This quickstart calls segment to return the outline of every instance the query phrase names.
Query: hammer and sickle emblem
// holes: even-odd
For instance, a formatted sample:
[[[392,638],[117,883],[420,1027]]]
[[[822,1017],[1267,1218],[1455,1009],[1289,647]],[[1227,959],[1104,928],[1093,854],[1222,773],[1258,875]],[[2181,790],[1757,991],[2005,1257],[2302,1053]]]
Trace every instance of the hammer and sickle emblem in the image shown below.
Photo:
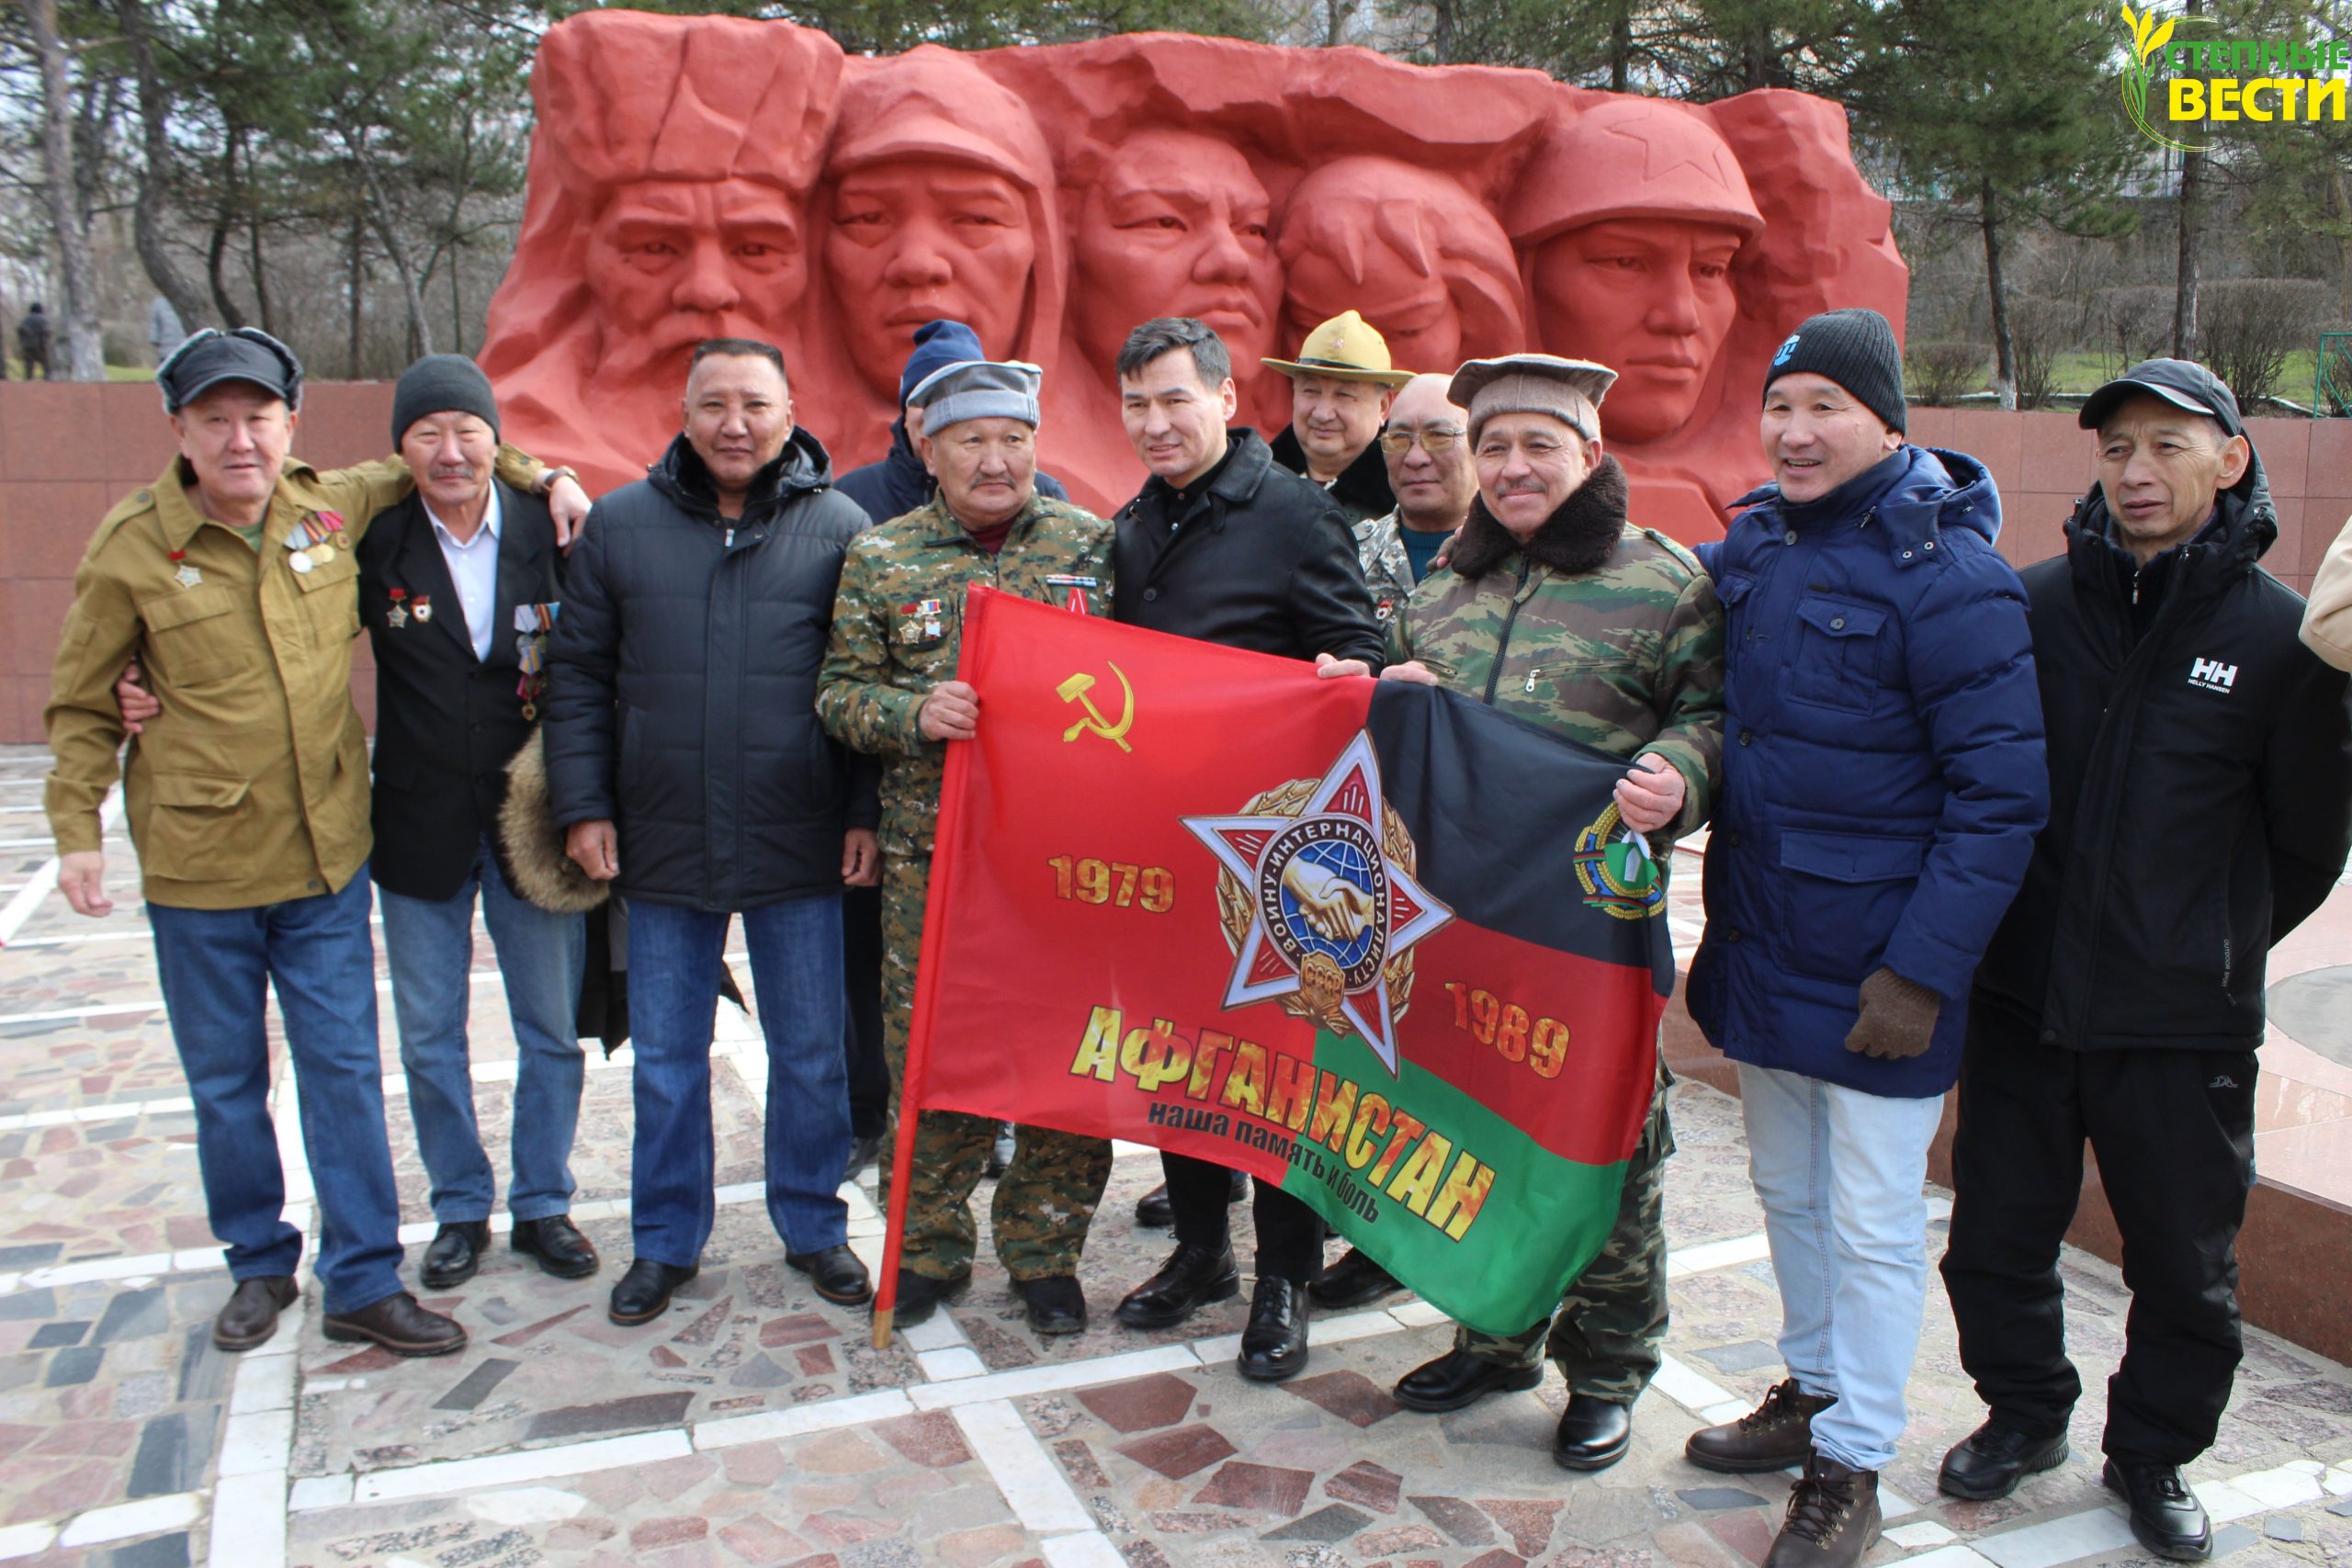
[[[1072,674],[1058,684],[1057,694],[1066,703],[1075,702],[1084,708],[1087,716],[1077,721],[1063,733],[1065,743],[1074,742],[1082,734],[1094,733],[1116,744],[1123,752],[1133,752],[1125,735],[1133,724],[1135,702],[1131,683],[1115,663],[1109,663],[1108,667],[1121,685],[1125,702],[1122,714],[1115,725],[1104,717],[1089,694],[1098,684],[1095,676],[1083,672]]]

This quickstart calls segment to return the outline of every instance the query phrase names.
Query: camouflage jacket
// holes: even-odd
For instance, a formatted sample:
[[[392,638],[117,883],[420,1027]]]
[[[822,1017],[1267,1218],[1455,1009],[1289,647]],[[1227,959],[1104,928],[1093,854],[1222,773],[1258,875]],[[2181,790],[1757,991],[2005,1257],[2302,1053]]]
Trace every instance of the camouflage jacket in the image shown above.
[[[1351,526],[1363,573],[1378,619],[1385,625],[1392,621],[1411,595],[1415,583],[1410,559],[1402,542],[1400,514],[1394,510],[1383,515],[1358,520]]]
[[[1604,464],[1522,547],[1478,502],[1454,545],[1450,564],[1431,570],[1388,627],[1390,661],[1419,660],[1451,688],[1628,760],[1653,750],[1678,768],[1688,784],[1685,808],[1668,836],[1690,832],[1706,821],[1720,774],[1724,720],[1724,621],[1711,581],[1683,546],[1625,522],[1625,481],[1612,458]]]
[[[1035,496],[994,556],[979,548],[936,495],[924,506],[862,533],[850,545],[842,572],[827,655],[820,671],[816,707],[827,731],[852,749],[883,757],[879,839],[886,854],[929,855],[944,767],[945,743],[922,739],[917,720],[922,700],[933,686],[956,675],[966,588],[975,583],[1041,602],[1075,607],[1075,595],[1091,615],[1110,614],[1113,525],[1070,503]]]

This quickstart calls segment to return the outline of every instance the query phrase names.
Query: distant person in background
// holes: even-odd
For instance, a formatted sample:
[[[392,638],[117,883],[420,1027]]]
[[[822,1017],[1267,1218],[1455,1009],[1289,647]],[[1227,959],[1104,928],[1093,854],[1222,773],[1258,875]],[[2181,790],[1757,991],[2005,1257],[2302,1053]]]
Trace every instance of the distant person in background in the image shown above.
[[[159,293],[151,302],[148,311],[148,336],[157,365],[163,364],[187,335],[187,330],[170,300]]]
[[[24,361],[26,380],[33,379],[37,369],[41,379],[51,379],[51,358],[52,340],[51,322],[41,302],[36,301],[30,307],[28,314],[17,326],[17,339],[20,355]]]

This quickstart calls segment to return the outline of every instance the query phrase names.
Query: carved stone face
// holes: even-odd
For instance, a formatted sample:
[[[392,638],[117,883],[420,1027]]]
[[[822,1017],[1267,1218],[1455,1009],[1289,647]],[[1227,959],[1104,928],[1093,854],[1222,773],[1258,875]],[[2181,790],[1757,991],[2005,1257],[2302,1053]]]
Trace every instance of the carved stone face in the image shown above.
[[[1080,206],[1070,235],[1076,276],[1070,296],[1076,342],[1087,362],[1107,372],[1130,330],[1155,316],[1190,316],[1203,321],[1224,339],[1237,365],[1252,366],[1273,350],[1282,283],[1271,237],[1272,199],[1241,154],[1229,144],[1196,133],[1154,130],[1126,138]]]
[[[588,249],[587,281],[600,315],[599,378],[639,385],[651,375],[675,385],[693,345],[707,338],[737,335],[782,344],[807,289],[807,259],[791,206],[782,191],[755,180],[736,178],[716,181],[642,181],[618,187],[594,220]]]
[[[1608,395],[1604,415],[1610,437],[1643,443],[1671,435],[1690,418],[1738,310],[1729,267],[1744,239],[1737,230],[1696,221],[1610,220],[1566,231],[1541,245],[1532,265],[1533,300],[1539,339],[1545,352],[1597,361],[1619,371],[1620,378]]]
[[[1036,256],[1037,240],[1023,189],[1004,175],[976,166],[907,160],[870,165],[841,177],[824,220],[823,258],[848,352],[868,384],[895,397],[899,372],[911,351],[916,329],[935,319],[959,320],[972,326],[991,358],[1012,354]]]

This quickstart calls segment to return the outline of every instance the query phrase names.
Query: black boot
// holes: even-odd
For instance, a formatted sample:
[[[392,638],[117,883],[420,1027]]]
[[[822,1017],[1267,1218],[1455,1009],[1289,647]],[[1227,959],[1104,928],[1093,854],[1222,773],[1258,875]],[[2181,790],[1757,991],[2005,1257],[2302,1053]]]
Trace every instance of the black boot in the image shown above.
[[[898,1277],[898,1287],[893,1310],[893,1325],[897,1328],[910,1327],[926,1321],[933,1315],[942,1302],[960,1294],[969,1286],[969,1271],[946,1280],[916,1274],[901,1268]]]
[[[807,1254],[786,1254],[786,1266],[809,1277],[815,1291],[821,1298],[837,1304],[853,1305],[865,1303],[872,1295],[869,1271],[845,1242]]]
[[[1242,1377],[1264,1382],[1288,1380],[1305,1369],[1308,1356],[1308,1302],[1305,1287],[1297,1281],[1262,1275],[1258,1280],[1248,1323],[1241,1337],[1238,1368]]]
[[[616,1325],[633,1325],[650,1321],[667,1311],[673,1290],[696,1277],[699,1268],[673,1266],[649,1259],[636,1259],[613,1289],[608,1306],[608,1316]]]
[[[1528,1391],[1538,1387],[1544,1375],[1542,1364],[1521,1368],[1453,1349],[1408,1372],[1394,1387],[1396,1402],[1411,1410],[1437,1413],[1463,1409],[1490,1393]]]
[[[1973,1500],[1990,1500],[2008,1496],[2027,1475],[2052,1469],[2065,1462],[2069,1453],[2066,1434],[2037,1438],[1990,1418],[1947,1453],[1938,1476],[1939,1490],[1947,1495]]]
[[[1359,1249],[1351,1248],[1337,1263],[1326,1269],[1307,1289],[1316,1305],[1336,1311],[1364,1305],[1401,1288],[1399,1282],[1383,1267]]]
[[[1087,1309],[1083,1291],[1074,1275],[1057,1275],[1014,1282],[1014,1292],[1023,1301],[1028,1326],[1040,1337],[1080,1333],[1087,1325]]]
[[[2159,1556],[2182,1561],[2204,1560],[2211,1555],[2211,1525],[2203,1506],[2185,1484],[2177,1467],[2153,1461],[2120,1461],[2110,1456],[2103,1465],[2103,1483],[2127,1499],[2132,1532],[2142,1544]]]
[[[452,1288],[471,1279],[479,1269],[482,1254],[489,1247],[490,1226],[487,1220],[442,1224],[428,1247],[420,1268],[419,1281],[425,1289],[437,1291]]]
[[[1229,1247],[1215,1251],[1181,1243],[1162,1268],[1122,1301],[1115,1314],[1121,1323],[1136,1328],[1160,1328],[1180,1324],[1202,1304],[1229,1299],[1238,1293],[1238,1269]]]
[[[1555,1462],[1566,1470],[1589,1472],[1605,1469],[1620,1461],[1629,1450],[1632,1427],[1629,1405],[1572,1392],[1556,1429],[1553,1450]]]

